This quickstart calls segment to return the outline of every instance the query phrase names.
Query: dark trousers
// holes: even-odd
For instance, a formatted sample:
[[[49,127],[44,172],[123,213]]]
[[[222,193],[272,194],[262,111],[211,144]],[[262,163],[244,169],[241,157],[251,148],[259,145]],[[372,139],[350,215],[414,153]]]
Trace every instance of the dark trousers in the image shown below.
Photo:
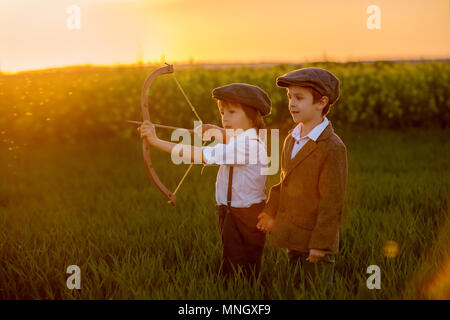
[[[257,220],[257,216],[261,213],[265,206],[265,202],[255,204],[248,208],[236,208],[232,207],[230,212],[227,206],[218,205],[217,210],[219,221],[219,229],[222,241],[222,274],[227,277],[240,268],[241,268],[245,276],[249,278],[253,276],[257,277],[260,271],[262,254],[265,242],[265,234],[256,228]]]
[[[298,288],[302,282],[306,288],[310,288],[313,283],[315,287],[320,286],[331,287],[333,283],[334,278],[335,254],[327,254],[322,259],[315,263],[312,263],[306,260],[310,253],[305,253],[293,250],[288,250],[288,254],[289,262],[292,267],[297,267],[297,272],[294,277],[295,285]]]

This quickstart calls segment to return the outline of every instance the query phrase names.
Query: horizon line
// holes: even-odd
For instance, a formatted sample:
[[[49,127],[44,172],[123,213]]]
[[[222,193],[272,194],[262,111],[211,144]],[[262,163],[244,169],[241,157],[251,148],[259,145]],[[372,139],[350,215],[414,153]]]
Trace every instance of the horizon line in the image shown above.
[[[203,67],[212,68],[226,66],[259,66],[257,65],[271,66],[287,64],[288,65],[298,65],[314,63],[334,63],[338,64],[359,63],[394,62],[392,63],[413,62],[420,62],[437,61],[450,62],[450,55],[446,57],[439,57],[427,58],[423,57],[415,58],[369,59],[362,59],[336,60],[326,59],[295,61],[201,61],[195,62],[194,60],[174,61],[170,63],[166,61],[138,61],[127,63],[126,62],[122,63],[118,62],[113,64],[99,64],[93,63],[75,64],[71,64],[59,66],[52,66],[35,68],[12,71],[5,71],[0,68],[0,74],[7,75],[12,75],[21,73],[57,69],[73,68],[80,67],[106,68],[121,67],[144,67],[167,64],[175,65],[179,68],[194,67]]]

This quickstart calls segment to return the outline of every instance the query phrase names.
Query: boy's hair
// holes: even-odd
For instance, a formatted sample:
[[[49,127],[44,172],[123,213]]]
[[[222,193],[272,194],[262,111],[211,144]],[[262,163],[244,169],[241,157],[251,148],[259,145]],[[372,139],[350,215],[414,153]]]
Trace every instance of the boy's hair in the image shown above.
[[[266,128],[266,126],[263,117],[260,112],[260,111],[254,108],[242,103],[234,102],[226,100],[217,100],[217,103],[220,110],[221,107],[225,107],[233,105],[234,106],[238,106],[242,108],[247,117],[248,118],[252,121],[253,125],[253,127],[257,129],[257,130]]]
[[[301,86],[306,89],[312,94],[313,98],[313,103],[316,103],[324,96],[317,91],[317,90],[312,87],[308,86]],[[325,117],[329,112],[331,106],[332,105],[328,102],[326,106],[322,109],[322,117]]]

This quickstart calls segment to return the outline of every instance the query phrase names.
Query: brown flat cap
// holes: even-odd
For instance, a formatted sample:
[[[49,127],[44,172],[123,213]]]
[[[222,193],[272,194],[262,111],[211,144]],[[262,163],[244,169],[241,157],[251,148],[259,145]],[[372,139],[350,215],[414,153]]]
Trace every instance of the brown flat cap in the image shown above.
[[[328,71],[324,69],[318,68],[311,67],[307,68],[304,68],[290,72],[284,75],[277,78],[277,84],[279,87],[300,86],[308,86],[312,87],[317,90],[321,95],[329,97],[329,103],[332,104],[338,100],[339,96],[339,82],[338,78]]]
[[[271,110],[271,101],[267,93],[259,87],[247,84],[241,83],[234,83],[216,88],[212,92],[213,98],[220,100],[234,101],[235,102],[244,104],[248,106],[256,109],[260,111],[261,115],[265,116],[270,114]]]

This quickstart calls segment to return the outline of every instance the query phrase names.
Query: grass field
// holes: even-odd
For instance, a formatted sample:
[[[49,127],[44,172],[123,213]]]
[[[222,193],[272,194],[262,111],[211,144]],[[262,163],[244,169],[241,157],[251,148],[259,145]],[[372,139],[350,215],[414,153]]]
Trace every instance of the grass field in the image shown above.
[[[172,209],[148,179],[141,156],[140,140],[118,138],[74,144],[58,144],[28,147],[0,153],[0,299],[79,299],[319,299],[397,299],[450,298],[448,273],[450,250],[449,188],[450,176],[449,167],[450,151],[449,130],[428,129],[395,131],[368,129],[335,128],[348,147],[349,167],[348,188],[341,231],[341,249],[336,266],[336,282],[333,290],[328,296],[317,290],[303,291],[292,290],[290,279],[292,271],[288,266],[285,252],[267,243],[264,253],[261,277],[253,287],[240,278],[226,288],[218,274],[221,248],[214,205],[214,185],[217,167],[207,167],[200,176],[200,167],[196,167],[178,193],[178,205]],[[173,188],[187,166],[173,166],[165,155],[154,152],[152,156],[157,171],[165,184]],[[373,263],[381,268],[381,290],[368,290],[366,286],[366,268]],[[66,286],[66,267],[77,264],[81,269],[81,290],[69,290]],[[383,247],[388,239],[399,243],[399,255],[395,258],[384,257]],[[268,187],[277,182],[278,176],[268,178]]]

